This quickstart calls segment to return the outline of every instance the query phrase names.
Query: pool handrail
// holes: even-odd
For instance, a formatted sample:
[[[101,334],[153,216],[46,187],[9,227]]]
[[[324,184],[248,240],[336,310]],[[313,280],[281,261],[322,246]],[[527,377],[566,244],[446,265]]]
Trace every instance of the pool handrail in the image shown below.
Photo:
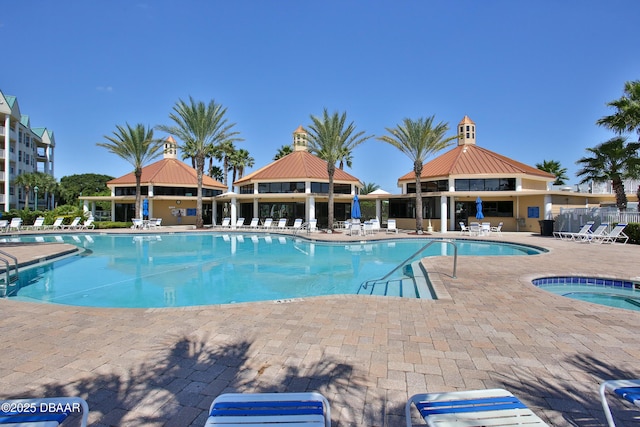
[[[405,265],[419,254],[429,247],[433,244],[442,242],[453,245],[454,251],[454,260],[452,278],[456,279],[457,265],[457,246],[453,240],[447,239],[435,239],[437,240],[432,240],[426,244],[413,254],[402,262],[383,277],[376,279],[371,279],[364,282],[359,287],[366,289],[370,283],[382,282],[386,280],[394,273]]]

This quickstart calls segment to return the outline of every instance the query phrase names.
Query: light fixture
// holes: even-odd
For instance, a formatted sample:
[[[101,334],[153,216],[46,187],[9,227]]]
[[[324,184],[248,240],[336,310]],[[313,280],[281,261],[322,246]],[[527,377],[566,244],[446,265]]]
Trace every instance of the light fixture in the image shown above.
[[[176,204],[179,204],[177,205],[181,204],[181,200],[176,200]]]

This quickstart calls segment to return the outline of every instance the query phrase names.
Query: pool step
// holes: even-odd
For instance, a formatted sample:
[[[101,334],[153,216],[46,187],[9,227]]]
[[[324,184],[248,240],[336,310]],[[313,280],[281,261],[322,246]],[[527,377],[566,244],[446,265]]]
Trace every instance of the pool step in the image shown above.
[[[433,299],[432,294],[425,271],[419,260],[407,265],[403,269],[404,274],[402,278],[392,279],[385,282],[376,282],[369,294],[373,295],[388,296],[395,296],[409,298]]]

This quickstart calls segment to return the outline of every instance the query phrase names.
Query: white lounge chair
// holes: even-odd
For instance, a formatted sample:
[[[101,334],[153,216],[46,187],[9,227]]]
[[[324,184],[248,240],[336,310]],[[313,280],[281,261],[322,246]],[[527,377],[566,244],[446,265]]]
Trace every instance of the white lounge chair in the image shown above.
[[[304,221],[300,218],[298,218],[294,220],[294,223],[292,227],[291,226],[291,230],[295,232],[299,231],[302,226],[303,222]]]
[[[317,230],[317,219],[313,218],[315,219],[310,219],[307,227],[309,232],[316,232]]]
[[[248,394],[232,393],[219,395],[211,404],[207,421],[204,427],[223,426],[284,426],[331,427],[331,416],[329,403],[325,397],[315,392],[306,392],[304,393],[264,393]]]
[[[257,218],[253,217],[248,227],[250,229],[257,229],[259,225],[259,218]]]
[[[477,236],[479,236],[481,232],[481,226],[479,222],[471,222],[469,226],[469,231],[470,235]]]
[[[245,219],[244,217],[241,217],[237,219],[235,226],[235,228],[240,228],[244,227],[244,223]]]
[[[619,240],[622,241],[622,244],[626,244],[629,238],[623,231],[627,224],[625,223],[619,223],[614,227],[610,233],[604,233],[593,237],[593,239],[589,242],[606,243],[615,243]]]
[[[493,232],[499,234],[501,237],[502,235],[501,230],[503,226],[503,222],[499,222],[498,226],[493,226],[490,228],[490,232]]]
[[[61,425],[72,413],[77,414],[82,413],[81,426],[86,427],[88,422],[88,415],[89,411],[87,403],[84,399],[77,397],[62,397],[58,398],[44,398],[24,399],[4,400],[0,401],[0,424],[7,424],[13,426],[46,427],[51,427]]]
[[[132,224],[131,228],[134,229],[143,229],[144,227],[144,223],[142,219],[135,218],[133,219],[132,220]]]
[[[1,232],[5,232],[8,230],[9,222],[8,220],[0,220],[0,230]]]
[[[348,225],[349,235],[353,235],[354,233],[358,235],[360,235],[362,230],[362,224],[359,218],[357,219],[353,219],[353,218],[349,220]]]
[[[386,233],[389,233],[393,231],[394,231],[397,235],[398,231],[396,224],[396,220],[394,219],[388,219],[387,224],[387,229]]]
[[[62,228],[64,219],[64,217],[57,217],[52,225],[46,228],[56,229],[58,229]]]
[[[380,231],[380,222],[378,218],[375,218],[371,220],[372,228],[372,234],[376,233]]]
[[[81,220],[81,217],[75,217],[73,221],[68,225],[63,225],[62,228],[65,229],[76,229],[78,226]]]
[[[488,389],[482,390],[421,394],[414,395],[408,401],[405,407],[406,427],[412,427],[411,412],[412,406],[416,407],[424,421],[431,427],[439,426],[454,427],[481,426],[499,426],[503,427],[514,426],[540,427],[549,426],[511,393],[503,389]]]
[[[263,229],[268,230],[272,227],[273,219],[271,218],[266,218],[263,224]]]
[[[595,221],[590,221],[583,225],[578,232],[557,231],[553,233],[554,237],[564,240],[575,240],[576,237],[579,238],[583,237],[591,232],[591,228]]]
[[[603,382],[600,387],[599,390],[601,401],[609,427],[615,427],[615,423],[607,400],[607,396],[606,392],[608,391],[640,408],[640,379],[633,379],[631,380],[611,380]]]
[[[231,219],[229,217],[225,217],[222,222],[220,226],[222,228],[228,228],[230,227],[230,223]]]
[[[44,224],[45,218],[43,217],[37,217],[32,225],[25,226],[24,229],[33,230],[37,230],[44,229]]]
[[[460,235],[470,235],[470,230],[468,226],[463,223],[465,222],[459,222],[460,230]]]
[[[86,220],[82,224],[77,227],[79,229],[93,229],[95,228],[95,224],[93,224],[95,218],[91,217]]]
[[[596,229],[587,233],[583,236],[574,236],[573,240],[583,242],[587,242],[591,243],[593,239],[595,239],[606,234],[609,227],[609,223],[601,223]]]
[[[155,218],[157,219],[153,219],[149,220],[149,228],[161,228],[162,224],[162,218]]]
[[[15,217],[14,219],[13,217],[7,228],[7,231],[10,232],[13,230],[18,231],[20,231],[22,224],[22,219],[20,218]]]
[[[277,229],[280,230],[284,231],[286,228],[287,219],[285,218],[280,218],[277,225]]]

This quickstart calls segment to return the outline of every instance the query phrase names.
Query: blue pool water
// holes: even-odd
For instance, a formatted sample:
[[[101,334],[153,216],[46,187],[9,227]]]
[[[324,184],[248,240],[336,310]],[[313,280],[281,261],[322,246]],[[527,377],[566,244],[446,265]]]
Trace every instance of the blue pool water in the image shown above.
[[[537,279],[533,280],[533,284],[547,291],[570,298],[613,307],[640,311],[640,282],[625,280],[601,278],[568,276],[566,277],[552,277]]]
[[[383,277],[427,243],[428,239],[419,239],[358,243],[319,243],[289,236],[206,233],[152,235],[71,235],[38,237],[39,240],[70,243],[87,249],[84,254],[70,257],[21,272],[19,284],[11,289],[16,299],[85,306],[110,307],[158,307],[203,305],[287,299],[336,294],[355,294],[364,281]],[[529,255],[541,252],[532,247],[492,242],[457,240],[459,255]],[[420,256],[452,255],[452,246],[438,241]],[[22,236],[21,241],[35,241],[36,237]]]

